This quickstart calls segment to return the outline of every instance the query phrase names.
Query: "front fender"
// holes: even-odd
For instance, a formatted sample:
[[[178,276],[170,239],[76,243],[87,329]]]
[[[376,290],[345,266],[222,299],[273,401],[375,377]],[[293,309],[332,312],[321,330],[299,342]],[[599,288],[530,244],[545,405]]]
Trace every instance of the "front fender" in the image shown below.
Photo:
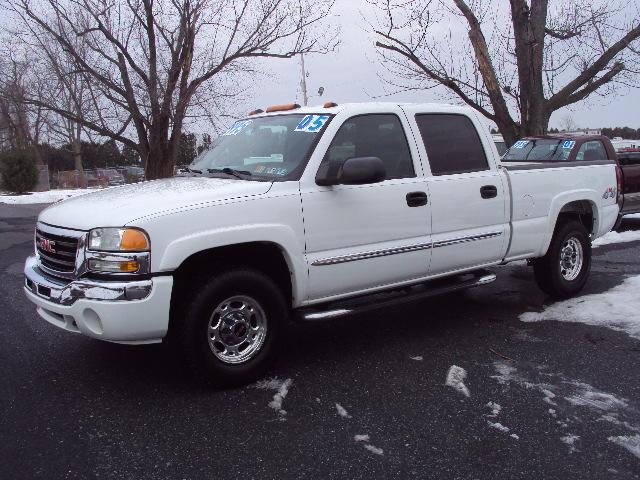
[[[159,271],[172,271],[176,269],[189,257],[195,253],[214,248],[254,242],[266,242],[275,244],[280,248],[292,274],[292,286],[295,299],[305,298],[306,282],[302,280],[307,278],[307,268],[304,258],[304,245],[300,243],[293,229],[289,226],[276,224],[251,224],[205,230],[174,239],[167,245],[157,265]]]

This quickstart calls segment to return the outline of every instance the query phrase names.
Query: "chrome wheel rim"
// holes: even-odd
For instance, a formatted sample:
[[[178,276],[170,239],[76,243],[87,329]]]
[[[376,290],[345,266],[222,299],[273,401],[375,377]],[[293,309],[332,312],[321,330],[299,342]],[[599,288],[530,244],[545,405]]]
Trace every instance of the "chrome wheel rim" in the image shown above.
[[[208,324],[207,332],[208,344],[215,357],[227,364],[238,364],[248,361],[258,353],[264,344],[267,331],[267,321],[264,311],[256,300],[247,296],[233,296],[219,303],[211,315]]]
[[[571,237],[565,241],[560,251],[560,271],[563,278],[568,281],[571,281],[576,279],[580,273],[583,265],[584,258],[582,245],[578,239],[574,237]]]

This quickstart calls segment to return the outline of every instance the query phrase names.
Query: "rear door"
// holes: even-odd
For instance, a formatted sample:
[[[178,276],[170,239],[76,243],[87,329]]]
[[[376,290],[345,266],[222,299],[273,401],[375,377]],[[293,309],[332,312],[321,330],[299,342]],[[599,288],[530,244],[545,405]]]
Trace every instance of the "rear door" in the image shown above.
[[[502,176],[494,162],[488,162],[488,155],[495,155],[495,149],[490,148],[488,135],[479,135],[478,128],[484,128],[477,120],[461,111],[457,113],[422,113],[417,110],[412,112],[426,153],[430,174],[428,178],[432,215],[432,231],[433,249],[430,274],[435,275],[496,263],[502,259],[507,247],[508,221],[507,198]]]
[[[426,277],[429,269],[430,249],[431,207],[428,202],[428,192],[415,144],[410,134],[408,123],[399,107],[389,105],[380,108],[378,113],[370,106],[364,114],[352,113],[348,116],[338,116],[332,121],[314,155],[323,156],[311,160],[301,182],[301,190],[310,291],[309,300],[313,301],[405,282]],[[336,164],[351,157],[378,156],[385,165],[387,176],[383,182],[364,185],[318,186],[315,181],[316,172],[331,163]],[[324,145],[329,137],[330,145]]]

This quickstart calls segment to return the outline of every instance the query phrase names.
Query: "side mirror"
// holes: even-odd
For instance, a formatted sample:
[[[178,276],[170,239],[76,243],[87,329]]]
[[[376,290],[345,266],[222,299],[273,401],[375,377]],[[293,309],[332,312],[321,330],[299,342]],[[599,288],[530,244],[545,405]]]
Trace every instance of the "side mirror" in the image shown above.
[[[386,177],[386,170],[380,158],[376,157],[357,157],[348,159],[343,162],[330,162],[321,166],[316,177],[316,184],[326,186],[342,184],[349,185],[356,185],[376,183],[383,181]]]

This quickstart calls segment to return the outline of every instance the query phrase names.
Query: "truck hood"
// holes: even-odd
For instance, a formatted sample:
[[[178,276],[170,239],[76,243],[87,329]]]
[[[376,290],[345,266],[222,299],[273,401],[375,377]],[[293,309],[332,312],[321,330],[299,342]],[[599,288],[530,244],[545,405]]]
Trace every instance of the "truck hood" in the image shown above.
[[[271,187],[272,183],[234,179],[225,179],[205,177],[177,177],[168,179],[145,182],[109,188],[71,198],[50,206],[40,214],[39,221],[52,225],[81,230],[111,226],[123,226],[139,218],[168,211],[214,202],[265,194]]]

